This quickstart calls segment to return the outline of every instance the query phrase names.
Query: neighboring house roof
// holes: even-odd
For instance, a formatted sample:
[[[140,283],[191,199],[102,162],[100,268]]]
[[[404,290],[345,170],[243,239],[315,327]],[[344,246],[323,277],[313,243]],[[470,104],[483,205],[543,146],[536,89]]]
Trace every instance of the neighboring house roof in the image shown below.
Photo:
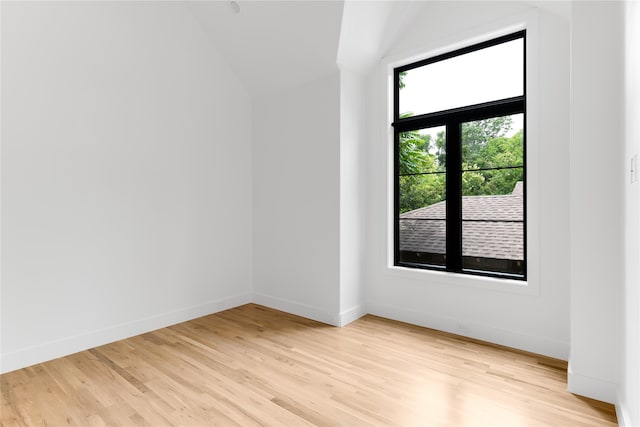
[[[523,183],[518,181],[511,194],[492,196],[467,196],[462,198],[463,216],[463,256],[519,260],[524,260],[523,205]],[[400,215],[400,250],[405,251],[444,254],[446,242],[445,220],[446,200],[435,204],[404,213]]]

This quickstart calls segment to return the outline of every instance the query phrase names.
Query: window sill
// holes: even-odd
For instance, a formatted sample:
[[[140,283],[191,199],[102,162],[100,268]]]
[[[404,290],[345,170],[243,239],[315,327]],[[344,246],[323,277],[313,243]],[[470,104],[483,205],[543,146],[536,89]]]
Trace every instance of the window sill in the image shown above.
[[[481,289],[491,291],[512,293],[524,295],[539,295],[537,286],[533,286],[531,282],[527,281],[472,275],[431,270],[411,268],[398,266],[388,266],[386,270],[386,275],[390,277],[409,279],[424,282],[426,285],[462,287]]]

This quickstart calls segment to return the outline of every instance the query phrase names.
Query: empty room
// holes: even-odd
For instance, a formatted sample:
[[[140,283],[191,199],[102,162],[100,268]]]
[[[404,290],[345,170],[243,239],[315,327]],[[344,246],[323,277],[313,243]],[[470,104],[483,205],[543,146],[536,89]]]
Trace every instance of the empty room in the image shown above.
[[[0,6],[0,259],[0,426],[305,426],[640,426],[640,1],[600,1],[269,1],[1,1]]]

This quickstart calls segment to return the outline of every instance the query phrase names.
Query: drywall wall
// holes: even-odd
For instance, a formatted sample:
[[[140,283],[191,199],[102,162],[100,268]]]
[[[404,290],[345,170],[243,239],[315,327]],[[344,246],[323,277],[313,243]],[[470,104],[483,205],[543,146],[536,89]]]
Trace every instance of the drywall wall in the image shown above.
[[[570,391],[609,402],[615,402],[620,365],[623,267],[624,263],[622,229],[624,221],[623,186],[625,170],[623,166],[623,132],[624,35],[623,2],[574,2],[571,11],[571,222],[571,352],[569,362],[568,386]]]
[[[625,270],[623,297],[624,311],[623,343],[618,403],[618,418],[621,426],[640,426],[640,222],[640,176],[637,172],[640,160],[640,100],[640,29],[640,3],[636,1],[628,1],[625,5],[625,127],[625,150],[624,161],[630,170],[625,177],[625,222]]]
[[[390,50],[371,73],[369,83],[366,188],[366,243],[365,274],[368,308],[371,313],[566,359],[569,352],[569,106],[569,18],[564,7],[551,10],[547,7],[537,8],[522,2],[426,2],[421,13],[405,26],[405,34]],[[391,268],[391,165],[392,153],[390,77],[393,66],[407,63],[434,52],[525,23],[528,33],[527,93],[529,104],[527,151],[528,159],[528,218],[529,286],[483,279]]]
[[[251,160],[249,125],[251,114],[249,98],[231,71],[180,4],[160,2],[2,2],[2,371],[7,371],[250,301],[251,285]]]
[[[340,71],[340,322],[341,326],[350,322],[366,314],[365,299],[365,289],[363,277],[364,247],[364,225],[365,207],[363,187],[364,183],[364,160],[365,130],[364,126],[366,106],[365,78],[357,72],[342,67]]]
[[[339,324],[340,294],[340,82],[338,68],[334,72],[322,78],[253,100],[253,202],[254,298],[258,303],[328,323]]]

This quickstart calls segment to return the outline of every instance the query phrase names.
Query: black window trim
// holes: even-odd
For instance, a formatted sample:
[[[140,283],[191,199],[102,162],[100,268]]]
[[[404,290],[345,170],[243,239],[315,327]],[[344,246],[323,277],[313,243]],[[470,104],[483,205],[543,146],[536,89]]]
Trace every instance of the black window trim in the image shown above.
[[[394,169],[393,198],[394,202],[393,253],[395,266],[432,270],[526,281],[527,277],[527,147],[526,80],[526,29],[516,32],[402,66],[394,68],[394,120],[392,124],[394,131]],[[523,246],[524,263],[522,275],[517,274],[462,268],[462,196],[461,183],[462,171],[461,150],[458,143],[460,136],[462,123],[521,113],[524,114],[523,129]],[[522,39],[524,43],[523,60],[523,95],[519,96],[414,116],[401,118],[399,109],[400,89],[399,85],[400,73],[426,65],[518,39]],[[446,186],[447,202],[446,211],[447,233],[446,243],[447,265],[432,265],[400,261],[400,235],[399,140],[400,133],[437,126],[446,126],[447,151]]]

